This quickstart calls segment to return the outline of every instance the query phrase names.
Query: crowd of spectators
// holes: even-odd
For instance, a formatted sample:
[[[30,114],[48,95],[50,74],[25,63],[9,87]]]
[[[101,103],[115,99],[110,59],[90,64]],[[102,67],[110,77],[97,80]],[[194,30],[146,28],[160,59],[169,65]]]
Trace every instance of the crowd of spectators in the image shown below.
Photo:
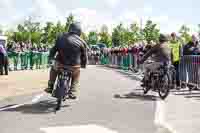
[[[38,45],[34,44],[27,42],[29,43],[19,42],[9,42],[7,45],[7,51],[10,52],[25,52],[29,51],[44,52],[48,52],[49,49],[48,46],[44,45]]]
[[[33,44],[29,42],[8,42],[6,46],[5,43],[5,42],[0,44],[0,75],[4,74],[3,73],[3,70],[5,70],[5,74],[8,75],[8,69],[13,70],[21,70],[28,69],[28,67],[31,69],[33,69],[35,63],[37,68],[41,68],[40,66],[45,64],[41,64],[45,61],[45,63],[47,59],[46,59],[42,58],[43,53],[48,53],[49,51],[49,47],[46,45],[42,45],[44,44],[39,45]],[[47,58],[47,56],[45,57]]]

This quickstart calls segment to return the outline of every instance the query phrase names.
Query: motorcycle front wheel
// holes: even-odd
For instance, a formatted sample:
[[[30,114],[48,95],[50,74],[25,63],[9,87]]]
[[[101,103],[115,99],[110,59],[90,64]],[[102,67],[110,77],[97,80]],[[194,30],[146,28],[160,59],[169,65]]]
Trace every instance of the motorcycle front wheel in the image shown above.
[[[169,74],[165,74],[162,78],[159,83],[159,87],[158,91],[159,95],[162,100],[165,100],[168,95],[169,95],[170,89],[170,82],[171,82]]]

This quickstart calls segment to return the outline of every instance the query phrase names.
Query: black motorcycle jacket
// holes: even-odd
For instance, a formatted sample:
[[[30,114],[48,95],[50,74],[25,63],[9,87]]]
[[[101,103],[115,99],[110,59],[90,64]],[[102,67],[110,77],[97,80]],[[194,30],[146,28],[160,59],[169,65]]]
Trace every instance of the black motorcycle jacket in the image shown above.
[[[64,33],[59,36],[58,37],[54,46],[50,51],[50,53],[49,58],[51,59],[55,57],[56,54],[56,61],[57,61],[62,64],[68,66],[77,66],[82,65],[80,66],[85,67],[87,63],[87,46],[86,42],[79,37],[79,36],[74,33]]]

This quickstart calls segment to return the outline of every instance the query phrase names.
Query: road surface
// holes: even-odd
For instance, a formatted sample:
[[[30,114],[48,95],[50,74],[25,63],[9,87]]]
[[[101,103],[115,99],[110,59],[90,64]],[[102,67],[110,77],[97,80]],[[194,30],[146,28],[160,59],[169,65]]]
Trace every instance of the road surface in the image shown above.
[[[193,106],[191,105],[198,105],[198,101],[194,99],[185,98],[185,96],[190,96],[187,91],[173,92],[167,100],[163,102],[158,97],[156,93],[150,92],[147,96],[143,96],[141,88],[139,86],[138,76],[118,70],[115,70],[99,66],[93,66],[81,71],[81,91],[79,100],[73,101],[71,100],[64,103],[61,111],[54,113],[55,99],[44,93],[41,88],[41,83],[44,87],[44,81],[48,79],[48,71],[41,71],[38,75],[39,81],[33,81],[29,83],[30,85],[26,85],[24,89],[29,88],[33,83],[36,90],[38,85],[38,91],[30,91],[32,92],[6,98],[0,101],[0,133],[7,133],[67,133],[65,132],[74,133],[133,133],[187,133],[185,132],[197,133],[199,120],[198,115],[199,109],[195,108],[196,117],[192,114],[191,114]],[[24,76],[25,83],[28,80],[29,74]],[[23,84],[20,82],[14,84],[17,86]],[[0,88],[2,86],[6,89],[7,86],[0,84]],[[195,121],[194,125],[191,124],[191,119]],[[194,95],[199,95],[196,91]]]

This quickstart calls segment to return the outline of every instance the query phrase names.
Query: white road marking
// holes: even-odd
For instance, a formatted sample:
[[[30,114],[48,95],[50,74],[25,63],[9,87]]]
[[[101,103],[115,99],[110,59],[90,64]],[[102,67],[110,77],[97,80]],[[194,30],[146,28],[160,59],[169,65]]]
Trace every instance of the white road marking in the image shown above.
[[[157,101],[156,104],[155,120],[154,123],[158,126],[158,130],[157,133],[177,133],[177,131],[166,121],[165,116],[167,115],[166,112],[166,105],[165,101]]]
[[[96,125],[82,125],[78,126],[70,126],[56,127],[40,128],[40,130],[46,133],[117,133],[117,132],[110,129],[108,129],[104,127]]]
[[[32,100],[24,103],[23,104],[19,104],[8,107],[7,107],[0,109],[0,111],[4,111],[5,110],[17,108],[28,104],[33,104],[38,102],[45,94],[43,93],[41,94],[37,94],[39,95],[34,96]]]

